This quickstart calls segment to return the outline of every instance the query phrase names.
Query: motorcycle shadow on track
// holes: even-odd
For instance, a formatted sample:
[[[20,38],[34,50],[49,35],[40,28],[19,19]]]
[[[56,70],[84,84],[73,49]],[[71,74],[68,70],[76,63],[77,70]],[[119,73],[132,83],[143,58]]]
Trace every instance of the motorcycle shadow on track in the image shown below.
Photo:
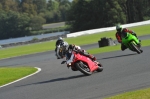
[[[48,83],[60,81],[66,80],[79,78],[83,77],[87,77],[83,75],[79,75],[77,76],[65,77],[53,79],[49,80],[36,83],[34,84],[39,84]]]
[[[16,87],[27,86],[35,84],[42,84],[49,83],[62,81],[66,80],[75,79],[83,77],[88,77],[84,75],[79,75],[75,76],[65,77],[53,79],[39,82],[34,83],[30,84],[29,84],[18,86]]]
[[[109,57],[98,59],[96,60],[101,60],[108,59],[121,57],[125,57],[135,55],[137,55],[137,53],[131,53],[133,54],[128,54],[115,56]]]

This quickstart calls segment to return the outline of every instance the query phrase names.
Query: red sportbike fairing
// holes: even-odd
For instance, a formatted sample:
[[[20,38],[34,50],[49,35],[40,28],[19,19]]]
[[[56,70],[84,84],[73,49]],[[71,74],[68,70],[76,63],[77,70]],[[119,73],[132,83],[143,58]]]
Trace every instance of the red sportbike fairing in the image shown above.
[[[89,58],[78,53],[74,51],[72,53],[73,57],[72,55],[73,59],[72,60],[68,60],[66,63],[67,63],[67,67],[71,67],[73,71],[77,71],[78,70],[84,74],[86,75],[90,75],[94,72],[96,71],[99,72],[103,71],[103,67],[99,62],[95,61],[94,62]]]

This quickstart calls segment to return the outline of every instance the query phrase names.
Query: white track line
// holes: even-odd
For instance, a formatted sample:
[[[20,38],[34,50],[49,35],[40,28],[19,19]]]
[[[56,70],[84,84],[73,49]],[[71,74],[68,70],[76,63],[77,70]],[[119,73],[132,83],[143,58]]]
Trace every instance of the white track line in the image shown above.
[[[1,86],[0,87],[1,88],[9,85],[22,80],[26,78],[36,74],[40,72],[41,70],[41,68],[36,67],[34,67],[38,69],[36,72],[22,78],[9,83]]]

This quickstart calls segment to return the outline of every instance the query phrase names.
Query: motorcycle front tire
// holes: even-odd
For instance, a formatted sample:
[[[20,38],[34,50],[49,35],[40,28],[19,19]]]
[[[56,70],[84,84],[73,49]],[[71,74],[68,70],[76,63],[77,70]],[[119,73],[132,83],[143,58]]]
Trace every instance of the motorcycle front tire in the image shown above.
[[[97,72],[102,72],[103,70],[103,65],[100,63],[98,64],[99,68],[98,66]]]
[[[140,49],[132,42],[130,44],[131,48],[137,52],[139,55],[141,53]]]
[[[85,64],[82,62],[80,61],[75,63],[75,67],[82,73],[88,76],[92,74],[92,72],[91,72],[89,67]],[[83,68],[86,67],[88,68]]]

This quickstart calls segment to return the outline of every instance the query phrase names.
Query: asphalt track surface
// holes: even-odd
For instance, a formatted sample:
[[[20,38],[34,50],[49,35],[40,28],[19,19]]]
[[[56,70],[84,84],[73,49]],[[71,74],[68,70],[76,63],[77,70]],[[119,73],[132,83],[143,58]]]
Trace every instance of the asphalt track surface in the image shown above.
[[[128,49],[122,52],[123,51],[117,51],[106,53],[98,54],[94,55],[96,56],[98,61],[102,63],[104,67],[103,71],[99,73],[94,73],[90,76],[85,76],[81,73],[78,71],[72,71],[70,68],[68,69],[65,64],[63,65],[60,64],[62,60],[57,60],[54,54],[54,51],[52,51],[41,53],[12,58],[0,60],[0,66],[5,66],[3,67],[10,66],[29,66],[38,67],[42,69],[43,70],[39,73],[28,78],[12,84],[5,87],[0,88],[0,99],[102,99],[102,98],[111,96],[126,92],[150,87],[150,51],[150,46],[148,47],[143,47],[143,51],[145,51],[141,54],[138,54],[129,50]],[[83,46],[81,46],[85,49],[88,49],[99,46],[94,44],[90,46],[89,45]]]

